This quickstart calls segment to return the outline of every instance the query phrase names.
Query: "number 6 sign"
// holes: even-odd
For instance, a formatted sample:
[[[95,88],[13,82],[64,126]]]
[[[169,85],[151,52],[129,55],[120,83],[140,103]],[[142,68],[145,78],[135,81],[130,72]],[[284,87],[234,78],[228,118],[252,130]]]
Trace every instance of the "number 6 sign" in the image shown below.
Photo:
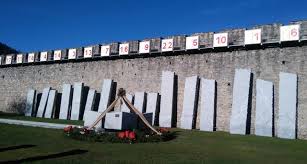
[[[216,33],[218,34],[214,34],[213,48],[214,47],[224,47],[228,46],[228,33]]]
[[[281,26],[280,29],[280,39],[281,43],[283,41],[292,41],[299,40],[299,30],[300,26],[298,25],[289,25],[287,26]]]
[[[199,36],[189,36],[191,37],[186,37],[186,49],[198,49],[199,47]]]

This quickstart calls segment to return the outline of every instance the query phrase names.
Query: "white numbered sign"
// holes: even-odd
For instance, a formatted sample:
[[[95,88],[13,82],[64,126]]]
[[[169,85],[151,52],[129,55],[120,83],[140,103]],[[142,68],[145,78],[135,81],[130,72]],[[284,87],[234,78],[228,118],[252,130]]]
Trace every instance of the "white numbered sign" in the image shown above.
[[[2,57],[0,55],[0,65],[2,65]]]
[[[125,44],[120,44],[119,49],[119,55],[127,55],[129,52],[129,43],[123,43]]]
[[[245,41],[244,39],[245,45],[257,44],[260,44],[261,42],[261,29],[254,29],[252,30],[246,30],[245,33]]]
[[[76,59],[76,49],[69,49],[68,54],[68,59]]]
[[[23,55],[21,54],[17,54],[16,61],[17,65],[18,64],[22,63],[23,59]]]
[[[28,56],[28,63],[30,63],[34,62],[34,60],[35,54],[33,53],[29,53]]]
[[[189,36],[191,37],[186,37],[186,49],[198,49],[199,47],[199,36]]]
[[[8,56],[10,55],[6,56],[6,64],[11,64],[12,62],[12,56]]]
[[[150,51],[150,41],[143,41],[139,43],[139,53],[149,53]]]
[[[218,34],[214,34],[213,48],[214,47],[224,47],[228,46],[228,33],[216,33]]]
[[[101,46],[101,56],[109,56],[110,54],[110,45],[104,45],[106,46]]]
[[[88,47],[84,48],[84,58],[91,58],[92,56],[92,52],[93,48],[91,47]]]
[[[299,40],[299,30],[300,26],[298,25],[289,25],[287,26],[281,26],[280,29],[280,41],[292,41]]]
[[[171,51],[173,51],[173,39],[163,39],[162,41],[161,48],[162,52]]]
[[[40,61],[47,61],[47,52],[41,52],[40,55]]]
[[[61,50],[55,50],[54,53],[54,60],[56,61],[61,60]]]

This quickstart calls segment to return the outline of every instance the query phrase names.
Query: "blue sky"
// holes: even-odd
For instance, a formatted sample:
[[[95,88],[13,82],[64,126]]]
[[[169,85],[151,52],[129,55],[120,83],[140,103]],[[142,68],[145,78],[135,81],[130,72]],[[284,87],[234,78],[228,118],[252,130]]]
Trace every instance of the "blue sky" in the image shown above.
[[[231,28],[248,28],[258,24],[264,24],[278,22],[286,24],[291,21],[298,20],[307,19],[307,1],[301,0],[281,1],[283,0],[231,0],[227,1],[215,0],[189,0],[185,1],[155,0],[150,1],[132,0],[116,0],[112,1],[94,0],[85,0],[83,1],[75,0],[0,0],[0,41],[12,47],[24,52],[49,50],[84,46],[94,44],[108,43],[113,41],[140,40],[147,38],[181,34],[188,34],[199,32],[218,31]]]

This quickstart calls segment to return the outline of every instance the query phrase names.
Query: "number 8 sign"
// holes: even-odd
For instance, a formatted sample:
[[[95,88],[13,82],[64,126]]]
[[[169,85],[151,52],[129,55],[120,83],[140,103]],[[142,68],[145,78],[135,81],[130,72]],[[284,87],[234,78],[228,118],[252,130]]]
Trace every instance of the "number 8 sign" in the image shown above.
[[[281,43],[283,41],[292,41],[299,40],[299,30],[300,26],[298,25],[289,25],[287,26],[281,26],[280,29],[280,39]]]
[[[228,46],[228,33],[216,33],[218,34],[214,34],[213,48],[214,47],[224,47]]]

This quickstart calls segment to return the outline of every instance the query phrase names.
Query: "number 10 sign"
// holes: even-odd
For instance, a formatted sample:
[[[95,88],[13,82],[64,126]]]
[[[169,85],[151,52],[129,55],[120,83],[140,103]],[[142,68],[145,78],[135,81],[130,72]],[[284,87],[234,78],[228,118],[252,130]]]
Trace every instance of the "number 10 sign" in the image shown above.
[[[214,34],[213,48],[214,47],[224,47],[228,46],[228,33],[216,33],[218,34]]]

